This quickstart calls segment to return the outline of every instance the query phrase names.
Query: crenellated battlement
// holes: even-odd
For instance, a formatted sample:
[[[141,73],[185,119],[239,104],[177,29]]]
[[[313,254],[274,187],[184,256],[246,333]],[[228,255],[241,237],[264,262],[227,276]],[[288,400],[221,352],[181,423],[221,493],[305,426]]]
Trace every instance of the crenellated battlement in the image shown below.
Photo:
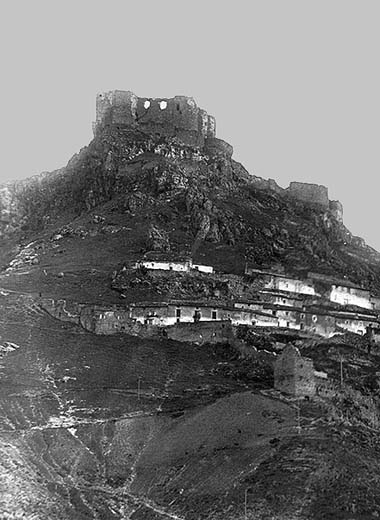
[[[203,146],[207,138],[214,138],[216,131],[216,123],[213,116],[208,115],[206,111],[198,107],[193,98],[184,96],[176,96],[172,98],[147,98],[139,97],[130,91],[114,90],[98,94],[96,100],[96,120],[94,124],[94,134],[103,125],[123,125],[135,127],[143,131],[164,136],[177,137],[180,141],[193,146]]]

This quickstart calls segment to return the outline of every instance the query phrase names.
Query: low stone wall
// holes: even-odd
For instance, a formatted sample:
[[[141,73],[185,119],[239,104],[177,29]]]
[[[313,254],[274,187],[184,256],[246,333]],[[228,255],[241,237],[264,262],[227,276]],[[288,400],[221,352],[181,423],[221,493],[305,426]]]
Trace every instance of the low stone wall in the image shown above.
[[[205,322],[191,323],[181,323],[165,328],[163,333],[171,340],[190,342],[199,344],[210,343],[214,344],[219,343],[227,343],[234,340],[233,330],[230,322],[226,321],[227,322],[203,321]]]

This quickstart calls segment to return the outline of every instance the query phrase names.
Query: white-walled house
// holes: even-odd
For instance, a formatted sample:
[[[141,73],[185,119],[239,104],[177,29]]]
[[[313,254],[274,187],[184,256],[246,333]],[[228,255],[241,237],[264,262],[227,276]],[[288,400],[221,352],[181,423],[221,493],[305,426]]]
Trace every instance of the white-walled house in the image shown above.
[[[303,280],[280,273],[265,271],[258,269],[246,268],[246,274],[252,275],[263,281],[263,288],[273,290],[282,291],[314,296],[316,294],[313,283],[307,280]]]
[[[308,295],[316,295],[315,290],[313,285],[309,282],[293,278],[282,276],[283,277],[277,276],[273,276],[273,280],[272,283],[273,287],[270,287],[280,291],[284,291]]]
[[[342,305],[352,305],[368,309],[373,309],[374,305],[371,299],[370,292],[366,290],[354,286],[336,285],[332,285],[330,293],[330,301]]]
[[[212,266],[197,264],[191,264],[190,267],[191,269],[196,270],[203,273],[212,274],[213,272],[213,268]]]
[[[213,274],[213,267],[211,266],[199,264],[193,264],[191,260],[186,261],[182,262],[168,261],[160,261],[142,260],[134,263],[134,268],[137,269],[143,267],[149,270],[160,270],[182,272],[188,272],[194,270],[205,273],[209,274]]]
[[[141,268],[141,267],[145,268],[149,270],[162,270],[171,271],[186,272],[190,270],[190,264],[188,261],[184,262],[180,262],[158,261],[151,261],[146,260],[142,261],[135,262],[135,269]]]
[[[261,291],[260,292],[261,296],[265,302],[268,302],[278,306],[299,307],[303,307],[305,299],[304,295],[274,290],[266,289]]]
[[[379,297],[371,296],[370,299],[372,306],[373,309],[376,310],[380,310],[380,299]]]
[[[162,326],[169,326],[178,323],[190,323],[196,321],[230,321],[232,325],[244,325],[266,327],[278,327],[278,318],[272,314],[246,308],[235,308],[227,306],[208,303],[199,303],[187,301],[181,301],[177,302],[152,302],[131,304],[130,309],[130,318],[134,321],[144,324],[152,324]]]

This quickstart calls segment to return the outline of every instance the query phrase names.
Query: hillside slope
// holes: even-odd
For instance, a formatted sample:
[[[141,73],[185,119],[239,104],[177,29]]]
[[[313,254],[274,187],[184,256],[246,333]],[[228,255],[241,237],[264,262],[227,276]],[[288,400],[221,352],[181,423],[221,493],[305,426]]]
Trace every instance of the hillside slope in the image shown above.
[[[315,340],[303,341],[299,348],[336,382],[340,382],[340,355],[344,360],[347,389],[343,389],[341,398],[298,402],[273,391],[273,351],[262,361],[251,353],[248,357],[228,346],[198,345],[162,339],[145,339],[125,334],[95,335],[76,325],[54,319],[38,307],[38,297],[64,299],[95,305],[113,304],[183,294],[188,298],[219,293],[228,300],[239,289],[221,275],[243,275],[246,263],[258,266],[281,264],[290,272],[314,271],[346,278],[380,295],[380,255],[348,232],[332,204],[301,200],[272,182],[253,176],[231,158],[231,147],[215,140],[203,147],[184,143],[175,136],[159,135],[131,125],[100,125],[92,142],[60,170],[0,188],[0,344],[17,346],[1,350],[0,367],[0,510],[2,518],[59,519],[232,519],[319,519],[377,518],[380,514],[379,474],[380,456],[378,439],[379,355],[369,353],[348,338],[336,344]],[[163,287],[128,286],[122,299],[117,275],[124,266],[146,257],[192,257],[194,262],[212,265],[221,277],[217,282],[188,281]],[[262,343],[266,346],[295,339],[283,337]],[[353,399],[360,394],[360,404]]]

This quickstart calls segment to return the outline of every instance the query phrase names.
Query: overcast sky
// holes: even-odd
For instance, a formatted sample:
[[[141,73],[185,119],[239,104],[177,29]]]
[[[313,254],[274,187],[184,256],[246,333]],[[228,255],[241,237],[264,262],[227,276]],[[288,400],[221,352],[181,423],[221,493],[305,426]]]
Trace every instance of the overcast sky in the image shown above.
[[[117,89],[131,90],[140,96],[171,97],[177,94],[193,96],[200,106],[217,118],[217,136],[234,145],[234,157],[252,173],[267,178],[273,178],[284,188],[293,180],[327,185],[331,199],[340,199],[344,206],[346,225],[380,251],[379,217],[380,63],[380,0],[191,0],[106,0],[60,0],[3,0],[0,7],[1,97],[0,128],[1,148],[0,181],[20,178],[61,167],[92,138],[91,124],[95,114],[95,96],[98,91]]]

